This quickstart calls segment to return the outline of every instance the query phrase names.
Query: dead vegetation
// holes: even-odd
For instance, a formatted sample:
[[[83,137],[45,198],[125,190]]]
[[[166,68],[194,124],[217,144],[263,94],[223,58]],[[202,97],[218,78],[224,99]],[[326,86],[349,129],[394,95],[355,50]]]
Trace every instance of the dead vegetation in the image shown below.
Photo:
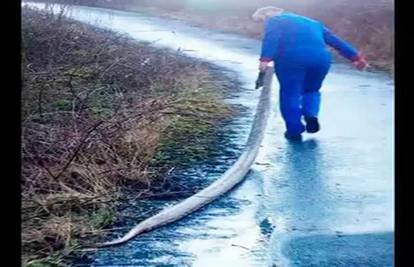
[[[304,1],[294,0],[266,0],[248,1],[226,0],[221,1],[211,0],[122,0],[113,1],[98,0],[77,0],[77,4],[96,6],[136,11],[144,11],[159,16],[187,21],[196,25],[216,29],[243,34],[260,39],[262,31],[261,26],[251,21],[251,16],[256,8],[270,5],[279,6],[288,10],[322,21],[336,33],[353,44],[366,55],[372,66],[393,74],[394,70],[394,0],[369,0],[365,1],[341,0],[324,1],[320,0],[308,0]]]
[[[193,147],[189,142],[182,142],[216,127],[219,120],[229,115],[231,110],[222,102],[221,92],[228,80],[215,76],[207,65],[185,57],[178,52],[156,49],[144,44],[137,43],[124,36],[65,19],[65,6],[58,15],[26,8],[22,10],[22,143],[22,256],[24,265],[35,266],[39,262],[52,262],[64,265],[63,260],[87,240],[91,243],[104,235],[105,230],[116,218],[116,206],[123,187],[133,187],[136,192],[151,191],[152,185],[161,183],[174,165],[163,159],[168,158],[167,141],[179,145],[190,152],[195,149],[204,150],[207,143]]]

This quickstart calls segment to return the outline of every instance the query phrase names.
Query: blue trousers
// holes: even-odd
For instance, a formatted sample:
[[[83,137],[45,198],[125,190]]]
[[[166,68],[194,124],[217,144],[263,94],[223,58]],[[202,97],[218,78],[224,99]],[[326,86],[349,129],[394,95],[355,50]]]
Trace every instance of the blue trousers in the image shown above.
[[[278,79],[280,86],[279,100],[281,113],[286,125],[287,131],[292,134],[299,134],[304,132],[305,128],[301,120],[302,116],[317,117],[319,112],[321,99],[320,89],[323,81],[329,70],[331,62],[331,58],[329,54],[325,53],[308,53],[302,56],[297,53],[291,56],[286,55],[282,59],[275,61],[275,73]]]

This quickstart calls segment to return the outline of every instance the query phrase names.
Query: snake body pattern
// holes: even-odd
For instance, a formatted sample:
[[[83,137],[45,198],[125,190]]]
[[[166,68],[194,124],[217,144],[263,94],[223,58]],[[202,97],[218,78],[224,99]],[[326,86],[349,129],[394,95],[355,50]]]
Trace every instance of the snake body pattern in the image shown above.
[[[254,119],[245,148],[237,160],[221,177],[204,189],[179,203],[163,210],[157,214],[146,219],[139,223],[123,236],[117,239],[107,242],[95,244],[95,247],[104,247],[122,244],[142,233],[150,231],[178,220],[184,217],[206,205],[232,189],[235,185],[241,182],[250,169],[251,166],[254,162],[259,150],[264,134],[267,122],[271,109],[271,99],[273,71],[273,67],[268,67],[265,73],[262,91],[261,92]]]

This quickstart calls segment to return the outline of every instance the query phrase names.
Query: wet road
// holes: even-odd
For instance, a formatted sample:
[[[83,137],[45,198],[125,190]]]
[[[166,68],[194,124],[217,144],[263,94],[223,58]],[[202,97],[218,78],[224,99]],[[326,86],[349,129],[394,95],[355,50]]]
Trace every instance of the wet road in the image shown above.
[[[273,98],[274,106],[259,156],[244,182],[228,194],[199,211],[176,223],[143,235],[122,246],[100,250],[87,265],[100,266],[392,266],[393,259],[394,205],[394,89],[392,80],[383,74],[358,72],[347,66],[335,64],[323,85],[322,111],[320,115],[321,131],[314,135],[305,135],[302,143],[291,144],[283,138],[284,126],[278,110],[277,82],[275,81]],[[75,6],[70,15],[77,20],[92,23],[126,33],[139,40],[150,41],[153,45],[178,49],[191,56],[197,57],[237,72],[245,88],[238,96],[228,101],[246,106],[249,110],[243,118],[237,119],[231,127],[237,130],[232,141],[235,146],[243,145],[247,138],[260,92],[252,89],[257,73],[257,64],[260,45],[259,41],[229,34],[191,27],[177,21],[168,21],[136,13]],[[214,180],[219,174],[209,175],[205,169],[206,179]]]

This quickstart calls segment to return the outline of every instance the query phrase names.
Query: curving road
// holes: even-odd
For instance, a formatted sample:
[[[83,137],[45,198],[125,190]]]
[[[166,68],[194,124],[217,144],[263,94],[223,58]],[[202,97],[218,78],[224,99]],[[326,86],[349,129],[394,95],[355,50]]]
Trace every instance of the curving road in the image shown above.
[[[274,106],[258,158],[243,183],[219,200],[178,222],[143,235],[122,246],[100,250],[89,262],[77,266],[285,266],[393,266],[394,202],[394,88],[392,79],[380,73],[360,73],[345,65],[334,64],[324,84],[321,120],[322,131],[314,135],[305,135],[303,143],[291,144],[283,138],[284,127],[278,110],[277,81],[274,85],[273,101]],[[230,102],[244,105],[248,110],[245,116],[236,120],[231,127],[236,130],[233,140],[235,146],[243,145],[246,141],[260,92],[252,89],[257,73],[257,65],[260,42],[249,38],[189,26],[177,21],[169,21],[137,13],[85,7],[74,7],[70,15],[75,19],[126,33],[139,40],[150,41],[157,46],[183,50],[185,54],[202,59],[232,70],[237,73],[245,88],[236,98],[231,98]],[[209,175],[206,169],[206,179],[214,180],[219,174]]]

